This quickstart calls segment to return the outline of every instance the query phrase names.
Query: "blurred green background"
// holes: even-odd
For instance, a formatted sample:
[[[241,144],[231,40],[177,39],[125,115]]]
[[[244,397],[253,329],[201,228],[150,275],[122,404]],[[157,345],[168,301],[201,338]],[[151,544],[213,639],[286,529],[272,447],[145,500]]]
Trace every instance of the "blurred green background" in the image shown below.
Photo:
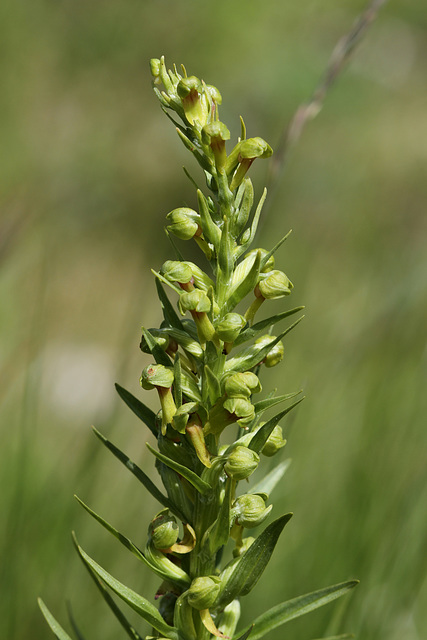
[[[184,163],[195,176],[199,172],[162,112],[150,88],[148,60],[162,54],[220,88],[223,97],[222,118],[237,137],[239,113],[245,116],[249,136],[262,136],[274,146],[298,105],[312,94],[334,46],[366,4],[360,0],[306,0],[299,2],[232,0],[224,2],[149,0],[41,0],[30,2],[5,0],[0,6],[0,177],[0,344],[1,496],[0,637],[10,640],[52,637],[35,603],[39,594],[67,629],[67,600],[87,639],[124,637],[71,547],[70,530],[75,529],[84,548],[121,580],[152,598],[158,582],[79,508],[71,496],[76,493],[138,544],[144,544],[147,524],[157,508],[132,477],[97,442],[88,429],[93,422],[146,469],[153,469],[144,445],[147,433],[114,393],[115,380],[139,396],[138,377],[147,360],[139,351],[140,325],[157,326],[160,316],[150,267],[157,268],[171,255],[163,230],[165,213],[184,203],[195,206],[193,189],[180,168]],[[306,304],[307,317],[286,342],[286,362],[264,376],[264,388],[305,389],[308,397],[289,424],[287,453],[294,461],[273,499],[275,517],[289,509],[296,513],[258,587],[244,601],[244,622],[282,600],[356,576],[363,582],[344,605],[330,606],[270,634],[271,639],[309,640],[348,629],[364,640],[420,640],[427,629],[426,328],[427,64],[427,11],[423,3],[395,1],[385,7],[352,62],[328,96],[324,110],[306,129],[282,177],[257,243],[268,248],[292,226],[293,234],[281,250],[277,261],[295,283],[291,304]],[[252,172],[258,193],[262,190],[267,162]],[[155,399],[146,393],[143,400],[155,407]]]

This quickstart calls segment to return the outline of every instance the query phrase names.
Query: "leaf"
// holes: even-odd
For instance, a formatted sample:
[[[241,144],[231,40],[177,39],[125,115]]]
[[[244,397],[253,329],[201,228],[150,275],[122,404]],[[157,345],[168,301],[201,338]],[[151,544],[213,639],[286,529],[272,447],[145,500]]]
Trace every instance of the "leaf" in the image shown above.
[[[268,439],[274,428],[283,417],[288,413],[295,407],[305,399],[305,397],[303,397],[294,403],[289,407],[272,418],[261,427],[256,433],[253,437],[248,447],[257,453],[261,451]]]
[[[238,346],[246,341],[251,339],[255,337],[259,334],[264,332],[270,327],[276,324],[283,319],[292,315],[304,309],[304,306],[300,306],[290,310],[280,313],[258,322],[253,325],[242,331],[234,342],[234,346]]]
[[[177,409],[182,405],[181,367],[180,358],[177,351],[174,362],[174,383],[173,387],[174,393],[174,398]]]
[[[249,238],[237,249],[236,254],[236,258],[243,254],[253,241],[256,233],[260,216],[267,194],[267,190],[265,187],[253,217],[252,224],[250,230]]]
[[[93,581],[107,604],[113,613],[128,635],[133,640],[144,640],[127,619],[112,597],[103,583],[98,577],[91,567],[91,566],[86,563],[83,557],[79,553],[79,556]]]
[[[251,626],[246,632],[237,639],[235,640],[247,640],[247,639],[251,633],[253,627]]]
[[[173,640],[178,640],[178,633],[176,629],[165,622],[159,612],[150,602],[140,595],[117,580],[106,571],[84,552],[75,539],[75,545],[78,552],[81,557],[91,568],[117,595],[133,609],[152,626],[163,635]]]
[[[190,579],[188,575],[176,565],[165,557],[164,559],[165,567],[164,571],[156,565],[149,561],[136,545],[133,544],[132,541],[122,534],[99,515],[91,509],[76,495],[74,497],[85,510],[119,541],[151,570],[157,575],[164,580],[169,580],[175,583],[181,587],[186,588],[190,585]]]
[[[156,438],[158,434],[158,430],[156,424],[156,414],[128,391],[116,383],[115,386],[117,392],[121,398],[134,413],[151,431]]]
[[[205,494],[213,488],[210,485],[199,477],[197,474],[187,467],[177,462],[156,450],[147,443],[145,444],[149,450],[156,458],[175,471],[193,485],[201,494]]]
[[[58,640],[71,640],[70,636],[63,629],[52,615],[44,603],[41,598],[38,598],[38,603],[41,610],[46,620],[54,634]]]
[[[171,365],[171,361],[169,357],[158,344],[150,332],[142,326],[142,332],[149,349],[155,360],[157,364],[160,364],[170,368]]]
[[[156,278],[156,286],[158,294],[161,304],[165,321],[170,325],[179,330],[183,332],[184,328],[180,319],[175,310],[170,302],[162,284],[158,278]]]
[[[232,250],[231,239],[229,229],[229,220],[224,216],[224,224],[222,230],[221,240],[218,253],[218,265],[220,269],[222,283],[229,283],[231,275],[233,271],[234,264],[232,256],[233,252]]]
[[[255,414],[258,416],[266,410],[280,403],[293,398],[301,393],[301,390],[297,392],[292,392],[288,394],[283,395],[264,399],[254,404]]]
[[[206,198],[199,188],[197,191],[197,196],[201,221],[201,225],[205,236],[214,246],[217,252],[219,248],[221,239],[221,231],[212,219]]]
[[[71,605],[69,601],[68,600],[66,604],[67,606],[68,618],[73,629],[74,633],[77,638],[77,640],[86,640],[83,635],[78,626],[74,617],[74,616]]]
[[[260,264],[261,257],[261,253],[259,251],[249,272],[236,288],[232,290],[224,306],[224,313],[231,311],[250,291],[254,289],[258,281]]]
[[[292,459],[286,459],[285,461],[281,462],[270,472],[261,480],[257,484],[250,488],[250,493],[253,494],[261,493],[265,493],[270,496],[272,492],[277,485],[278,484],[289,467]]]
[[[227,604],[239,596],[248,594],[255,585],[266,567],[269,561],[281,532],[293,514],[289,513],[274,521],[264,529],[264,530],[241,557],[234,570],[224,585],[223,590],[218,602],[220,606]]]
[[[222,547],[226,545],[229,539],[231,524],[230,516],[231,502],[231,496],[232,482],[228,478],[225,490],[223,501],[220,507],[218,517],[210,527],[206,531],[202,544],[206,542],[210,555],[214,554]]]
[[[125,465],[144,486],[158,502],[164,506],[169,508],[178,518],[184,521],[186,520],[177,507],[170,501],[168,497],[163,494],[143,471],[141,468],[128,458],[128,456],[121,451],[98,431],[96,428],[92,427],[95,434],[99,439],[115,456],[119,460]]]
[[[221,395],[221,390],[220,383],[217,377],[208,365],[205,365],[204,369],[205,375],[205,379],[207,387],[208,394],[211,404],[214,404]]]
[[[253,630],[251,636],[251,640],[258,640],[264,637],[268,632],[289,621],[312,611],[340,597],[357,585],[359,581],[353,580],[328,587],[293,599],[278,605],[269,610],[257,618],[253,623]]]
[[[283,237],[279,241],[264,257],[261,264],[261,270],[265,265],[269,259],[287,239],[292,232],[292,230],[291,230]]]

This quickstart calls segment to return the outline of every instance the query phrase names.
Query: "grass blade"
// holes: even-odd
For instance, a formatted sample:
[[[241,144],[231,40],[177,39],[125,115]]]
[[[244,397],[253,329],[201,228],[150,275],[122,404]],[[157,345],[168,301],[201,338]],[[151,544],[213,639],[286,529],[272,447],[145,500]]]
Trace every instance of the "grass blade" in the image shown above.
[[[156,424],[156,414],[128,391],[116,383],[115,386],[117,392],[121,398],[133,412],[150,430],[156,438],[158,434],[158,430]]]
[[[52,615],[44,603],[41,598],[38,598],[38,603],[41,610],[46,620],[54,634],[58,640],[72,640],[68,634],[64,630],[57,621]]]
[[[278,605],[269,610],[257,618],[253,623],[253,630],[251,634],[251,640],[259,640],[264,637],[267,633],[281,625],[291,620],[306,614],[338,598],[346,593],[358,584],[358,580],[353,580],[328,587],[293,599]]]

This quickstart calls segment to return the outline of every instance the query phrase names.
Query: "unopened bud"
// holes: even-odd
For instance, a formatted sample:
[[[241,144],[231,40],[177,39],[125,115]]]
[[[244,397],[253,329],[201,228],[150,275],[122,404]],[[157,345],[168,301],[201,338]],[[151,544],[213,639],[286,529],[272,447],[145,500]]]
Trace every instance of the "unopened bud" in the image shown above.
[[[199,230],[199,225],[200,217],[197,212],[189,208],[181,207],[174,210],[167,214],[166,218],[171,222],[167,225],[167,229],[176,236],[181,239],[186,240],[193,238]]]
[[[219,338],[225,342],[232,343],[238,336],[240,332],[246,324],[245,317],[237,313],[232,312],[225,315],[223,319],[215,326],[216,331]]]
[[[192,280],[192,275],[191,268],[184,262],[168,260],[163,265],[160,271],[161,275],[165,278],[170,282],[188,283]]]
[[[189,402],[185,403],[179,407],[174,415],[172,422],[172,427],[177,431],[181,433],[185,433],[185,429],[189,419],[190,414],[197,410],[199,404],[195,402]]]
[[[177,93],[181,99],[185,115],[189,123],[194,126],[196,120],[202,128],[207,121],[209,110],[207,97],[203,90],[203,86],[200,80],[196,76],[191,76],[180,80],[177,86]]]
[[[203,610],[208,609],[214,605],[220,590],[220,579],[216,576],[197,577],[192,581],[191,585],[187,592],[188,603],[194,608],[198,610]]]
[[[226,410],[235,417],[236,422],[243,427],[247,426],[255,417],[255,410],[253,405],[247,399],[239,397],[231,397],[233,398],[228,398],[224,401],[223,405]]]
[[[186,310],[206,313],[210,311],[211,307],[211,302],[207,295],[204,292],[197,289],[192,290],[194,291],[185,292],[181,294],[179,302],[181,307],[184,311]]]
[[[273,255],[271,255],[263,267],[261,271],[262,273],[267,272],[268,272],[274,269],[275,261],[275,260]],[[254,249],[252,250],[247,252],[245,257],[252,256],[253,254],[255,258],[258,251],[261,252],[261,264],[265,257],[269,253],[267,250],[263,249]]]
[[[150,61],[150,70],[153,77],[155,81],[159,78],[160,72],[160,66],[161,64],[160,59],[154,58],[153,57]]]
[[[290,294],[293,287],[293,285],[284,273],[277,270],[273,270],[266,274],[266,276],[261,279],[257,286],[262,296],[267,299],[277,299]]]
[[[273,430],[263,448],[261,452],[264,456],[271,457],[277,453],[281,448],[285,446],[287,441],[283,438],[283,434],[282,429],[279,425],[276,425]]]
[[[158,513],[149,526],[149,535],[153,544],[156,549],[168,549],[178,540],[179,532],[179,528],[175,517],[171,515],[168,509],[165,509]]]
[[[230,397],[234,397],[249,398],[254,393],[260,392],[262,388],[259,380],[255,373],[247,372],[233,374],[226,379],[224,387],[225,393]]]
[[[277,365],[283,360],[284,354],[284,348],[283,343],[280,341],[278,341],[267,354],[264,359],[264,363],[266,367],[270,368]],[[275,336],[265,335],[255,340],[255,345],[260,349],[272,342],[276,339]]]
[[[236,523],[246,528],[252,528],[257,526],[263,522],[270,512],[272,508],[271,504],[267,509],[265,506],[265,501],[261,495],[257,494],[245,494],[237,498],[233,505],[232,513],[236,516]]]
[[[221,168],[224,167],[226,160],[226,154],[225,141],[230,139],[230,132],[226,126],[221,121],[215,121],[205,125],[202,131],[202,139],[205,144],[210,146],[214,155],[217,168]]]
[[[170,341],[169,336],[165,333],[160,330],[154,328],[150,328],[149,332],[153,337],[155,341],[160,348],[165,351],[168,349]],[[151,353],[151,350],[146,341],[144,335],[141,337],[140,348],[144,353]]]
[[[163,365],[155,364],[151,364],[144,368],[141,375],[140,382],[142,387],[147,390],[151,390],[155,387],[168,388],[172,386],[174,379],[173,371]]]
[[[236,480],[242,480],[250,476],[254,472],[257,467],[259,462],[259,458],[258,454],[249,448],[238,445],[229,455],[224,467],[226,474]]]

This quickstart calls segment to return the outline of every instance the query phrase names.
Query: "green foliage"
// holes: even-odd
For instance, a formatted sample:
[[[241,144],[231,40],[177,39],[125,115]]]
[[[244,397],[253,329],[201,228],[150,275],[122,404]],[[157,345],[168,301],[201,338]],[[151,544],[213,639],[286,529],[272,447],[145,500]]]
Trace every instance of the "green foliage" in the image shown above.
[[[248,493],[241,484],[261,463],[259,454],[275,455],[285,443],[278,423],[303,401],[302,397],[262,424],[259,418],[267,410],[298,395],[269,393],[255,402],[254,396],[263,392],[259,377],[264,367],[277,366],[284,356],[283,340],[300,323],[301,317],[274,337],[274,326],[299,311],[302,307],[286,310],[254,323],[259,308],[291,294],[293,286],[285,273],[276,269],[274,255],[287,236],[268,251],[262,248],[251,249],[267,193],[265,189],[251,218],[254,190],[248,172],[255,160],[270,157],[272,149],[261,137],[246,138],[246,128],[242,123],[242,136],[227,154],[226,143],[231,134],[219,118],[220,93],[216,88],[178,69],[168,70],[163,59],[151,61],[155,92],[166,114],[172,111],[181,121],[177,126],[178,135],[204,171],[208,196],[197,189],[198,212],[183,206],[167,214],[168,232],[187,242],[195,242],[209,264],[209,274],[189,260],[168,260],[154,273],[164,320],[158,329],[142,329],[141,349],[152,356],[152,364],[145,366],[140,379],[143,390],[157,393],[160,407],[158,415],[118,384],[116,388],[121,398],[157,438],[157,449],[147,442],[167,493],[163,494],[145,472],[95,429],[95,435],[140,481],[147,491],[166,508],[160,515],[168,522],[174,522],[173,515],[181,521],[182,540],[171,539],[162,549],[153,540],[153,528],[159,516],[154,517],[144,551],[79,499],[81,506],[137,558],[163,580],[157,594],[162,598],[159,610],[140,594],[119,582],[75,544],[77,552],[116,618],[130,637],[140,637],[104,589],[109,588],[154,628],[157,637],[173,640],[202,640],[225,636],[217,629],[227,607],[249,593],[261,578],[283,530],[293,514],[288,513],[269,523],[256,538],[244,537],[245,529],[256,527],[268,517],[272,507],[264,504],[287,468],[288,462],[277,465]],[[277,605],[236,636],[257,640],[281,624],[334,600],[355,585],[352,581]],[[59,640],[68,639],[58,624],[42,605],[43,612]],[[180,319],[162,285],[169,286],[176,299]],[[236,440],[230,445],[230,430],[237,423],[239,430]],[[240,615],[237,609],[228,627],[235,629]],[[247,343],[244,348],[231,355],[234,347]],[[230,550],[234,544],[231,560],[224,557]]]

